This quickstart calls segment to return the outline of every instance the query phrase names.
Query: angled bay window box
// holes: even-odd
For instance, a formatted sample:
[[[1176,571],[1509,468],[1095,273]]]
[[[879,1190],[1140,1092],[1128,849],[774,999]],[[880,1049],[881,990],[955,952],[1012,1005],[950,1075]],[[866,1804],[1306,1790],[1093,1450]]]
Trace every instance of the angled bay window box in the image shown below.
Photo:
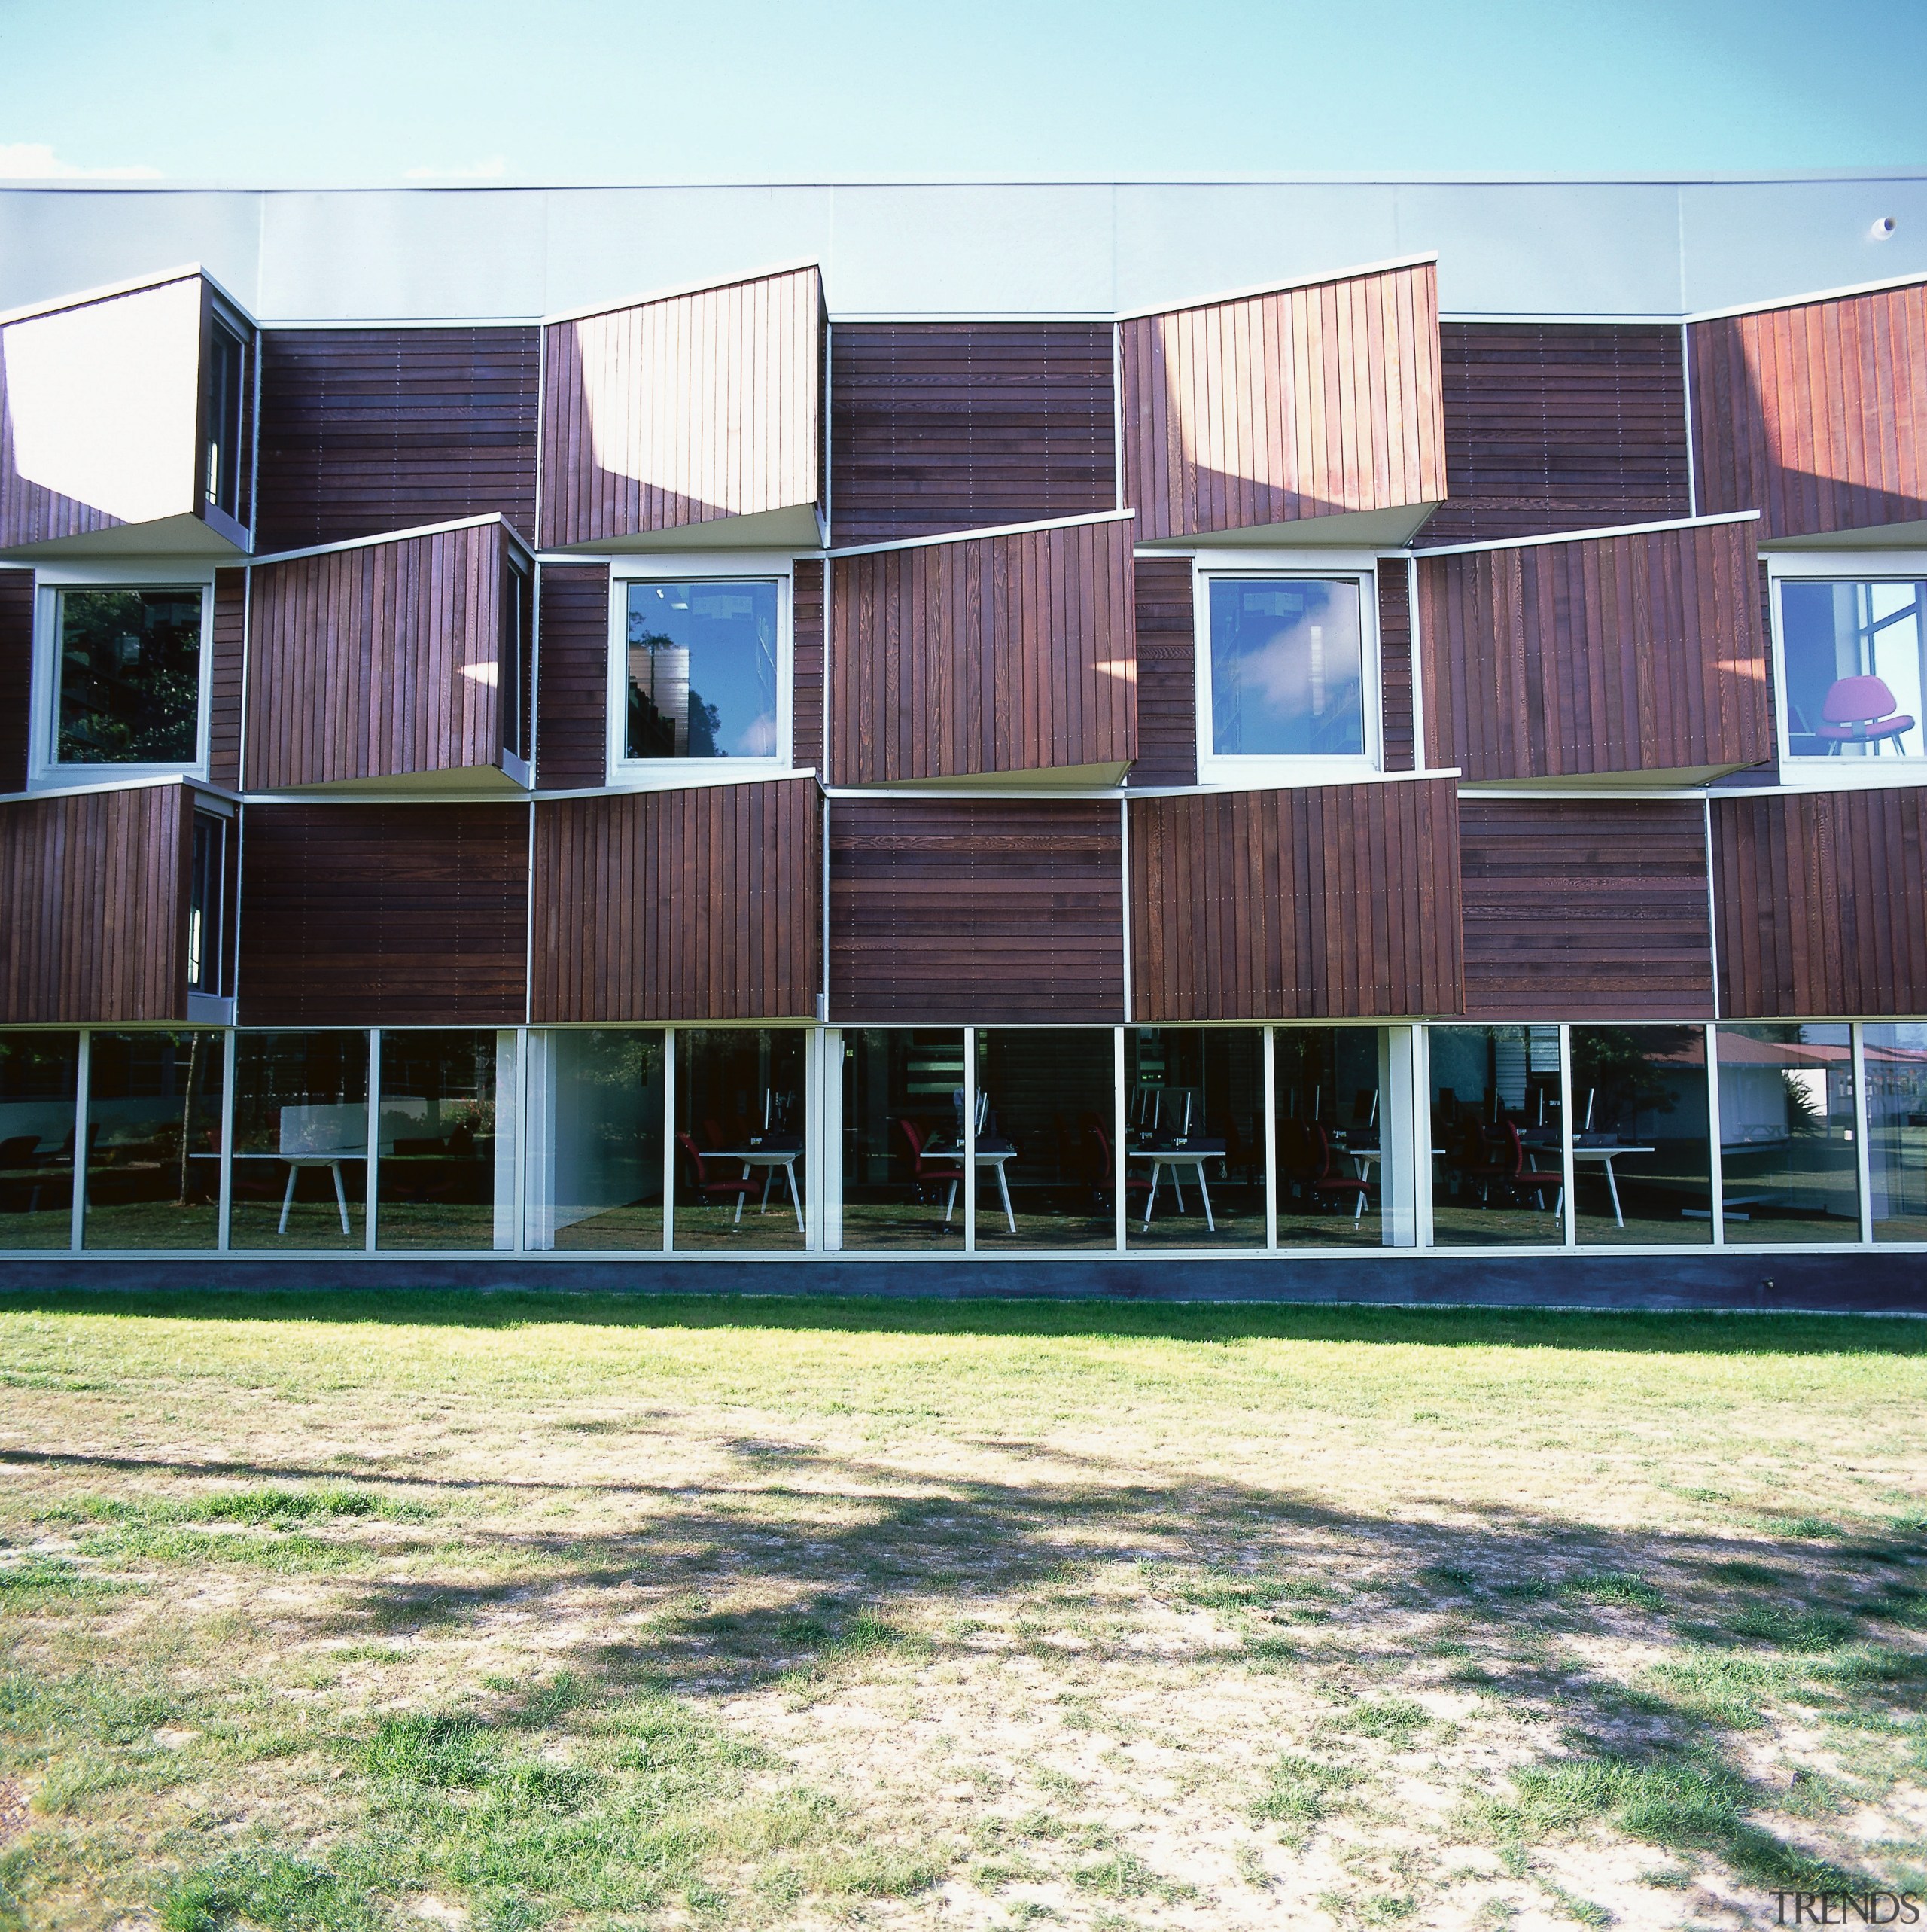
[[[0,317],[0,551],[33,556],[114,554],[229,556],[251,547],[257,338],[253,324],[197,270],[129,287],[113,288]]]
[[[543,548],[611,550],[759,544],[817,547],[822,541],[824,315],[820,273],[813,265],[549,320],[545,325],[540,542]]]
[[[528,549],[499,516],[266,559],[252,573],[243,772],[251,791],[352,788],[486,791],[525,785],[528,778],[533,580]]]

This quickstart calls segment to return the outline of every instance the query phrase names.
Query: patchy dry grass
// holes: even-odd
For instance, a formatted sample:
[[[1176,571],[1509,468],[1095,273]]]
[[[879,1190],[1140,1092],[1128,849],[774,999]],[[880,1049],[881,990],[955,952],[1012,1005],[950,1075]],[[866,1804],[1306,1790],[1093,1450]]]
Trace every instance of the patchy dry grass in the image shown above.
[[[1927,1333],[1910,1322],[1282,1309],[699,1301],[422,1294],[11,1298],[0,1312],[0,1927],[337,1932],[405,1927],[1089,1927],[1730,1925],[1772,1921],[1776,1890],[1927,1885]]]

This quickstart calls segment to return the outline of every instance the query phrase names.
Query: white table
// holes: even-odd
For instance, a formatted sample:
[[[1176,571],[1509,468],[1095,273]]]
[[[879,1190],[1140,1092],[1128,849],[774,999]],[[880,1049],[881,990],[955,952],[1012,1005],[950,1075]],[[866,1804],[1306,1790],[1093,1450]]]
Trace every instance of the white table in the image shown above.
[[[749,1179],[753,1167],[762,1166],[766,1171],[759,1212],[766,1211],[769,1195],[779,1167],[786,1180],[799,1231],[804,1231],[804,1218],[794,1172],[794,1165],[803,1150],[799,1147],[705,1150],[703,1159],[720,1161],[735,1160],[742,1162],[742,1179]],[[740,1223],[747,1196],[739,1196],[732,1225]]]
[[[1014,1235],[1016,1230],[1006,1172],[1006,1165],[1017,1156],[1017,1149],[1012,1147],[998,1150],[976,1150],[974,1163],[980,1170],[988,1166],[994,1170],[1009,1231]],[[960,1181],[954,1178],[950,1181],[944,1224],[950,1225]],[[960,1158],[955,1150],[925,1147],[925,1156],[934,1161]]]
[[[340,1164],[346,1161],[367,1162],[368,1151],[364,1148],[344,1148],[308,1153],[236,1152],[235,1160],[271,1160],[285,1163],[289,1170],[276,1233],[285,1233],[298,1171],[301,1169],[327,1167],[331,1172],[343,1236],[352,1234]],[[218,1160],[218,1155],[205,1156]]]
[[[1201,1199],[1208,1230],[1215,1233],[1215,1223],[1204,1175],[1205,1163],[1225,1157],[1225,1148],[1221,1144],[1207,1144],[1198,1148],[1128,1149],[1126,1159],[1146,1161],[1151,1164],[1150,1191],[1142,1225],[1147,1230],[1155,1205],[1159,1183],[1165,1169],[1169,1167],[1178,1212],[1185,1211],[1178,1170],[1185,1166],[1192,1168]]]
[[[1609,1145],[1573,1146],[1572,1154],[1575,1166],[1582,1161],[1596,1163],[1603,1168],[1607,1181],[1616,1225],[1623,1230],[1624,1221],[1612,1163],[1621,1155],[1651,1153],[1657,1150],[1654,1147],[1616,1144]]]

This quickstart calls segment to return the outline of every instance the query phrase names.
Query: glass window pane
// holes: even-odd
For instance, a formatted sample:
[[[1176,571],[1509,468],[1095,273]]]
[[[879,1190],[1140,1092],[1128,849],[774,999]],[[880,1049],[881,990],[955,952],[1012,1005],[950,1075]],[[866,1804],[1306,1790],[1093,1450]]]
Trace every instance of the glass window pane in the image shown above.
[[[1559,1034],[1557,1026],[1438,1026],[1429,1029],[1432,1087],[1434,1243],[1439,1245],[1562,1245],[1563,1148],[1561,1141]]]
[[[129,1249],[214,1248],[218,1243],[224,1041],[218,1032],[93,1032],[90,1037],[84,1245],[90,1248]]]
[[[976,1242],[979,1248],[1116,1248],[1113,1149],[1115,1123],[1113,1035],[1110,1028],[1000,1028],[978,1031],[976,1038],[979,1107]]]
[[[679,1029],[676,1035],[676,1156],[674,1164],[674,1245],[678,1251],[799,1249],[806,1246],[805,1138],[807,1036],[801,1029]]]
[[[0,1248],[67,1248],[70,1242],[78,1035],[75,1033],[0,1032]]]
[[[242,1032],[236,1035],[230,1245],[235,1249],[359,1248],[364,1245],[367,1159],[367,1036],[364,1032]]]
[[[1709,1242],[1712,1238],[1710,1158],[1703,1028],[1695,1026],[1575,1026],[1571,1029],[1576,1230],[1582,1245]]]
[[[1862,1029],[1862,1051],[1866,1086],[1872,1233],[1875,1241],[1927,1242],[1927,1024],[1866,1025]]]
[[[207,501],[236,521],[245,521],[242,496],[246,364],[246,350],[241,337],[218,317],[212,328],[209,355],[205,416],[207,440],[203,483]]]
[[[1131,1028],[1125,1034],[1127,1130],[1126,1245],[1130,1248],[1262,1248],[1265,1242],[1263,1107],[1263,1033],[1258,1028]]]
[[[486,1031],[384,1031],[381,1042],[377,1243],[382,1248],[487,1249],[513,1245],[513,1089],[514,1035]]]
[[[964,1074],[964,1037],[961,1029],[847,1029],[842,1035],[841,1245],[846,1249],[908,1248],[962,1249],[964,1230],[960,1148]]]
[[[1919,581],[1784,581],[1779,588],[1790,754],[1855,758],[1922,755],[1923,706],[1927,705],[1927,679],[1923,679],[1923,599],[1927,587]]]
[[[1210,583],[1213,749],[1219,755],[1357,757],[1365,751],[1361,600],[1357,582],[1344,580],[1217,578]]]
[[[202,592],[191,589],[70,590],[59,594],[60,646],[55,758],[62,763],[192,763],[197,754]]]
[[[532,1036],[527,1190],[528,1246],[533,1249],[565,1251],[659,1250],[662,1245],[665,1108],[665,1035],[659,1029],[571,1029]]]
[[[1397,1099],[1390,1090],[1387,1033],[1379,1028],[1280,1028],[1275,1033],[1278,1239],[1280,1246],[1379,1246],[1397,1237],[1386,1225],[1384,1194],[1388,1181],[1393,1190],[1392,1230],[1404,1227],[1409,1217],[1408,1163],[1387,1159],[1387,1123],[1398,1119]]]
[[[632,759],[722,757],[772,758],[778,756],[778,587],[773,581],[632,582],[627,593],[626,755]]]
[[[1721,1026],[1718,1030],[1721,1154],[1726,1242],[1855,1242],[1859,1237],[1859,1187],[1850,1030],[1846,1025],[1775,1024]]]

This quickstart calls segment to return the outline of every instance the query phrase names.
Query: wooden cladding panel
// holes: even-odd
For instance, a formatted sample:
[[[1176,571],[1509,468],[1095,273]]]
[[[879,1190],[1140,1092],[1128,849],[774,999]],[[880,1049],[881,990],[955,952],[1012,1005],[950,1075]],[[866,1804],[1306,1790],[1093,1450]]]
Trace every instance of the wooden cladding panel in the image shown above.
[[[507,551],[504,526],[495,521],[388,543],[321,553],[257,568],[254,573],[247,702],[246,786],[253,790],[496,766],[501,757],[498,695]]]
[[[32,571],[0,568],[0,792],[25,789],[29,762],[32,651],[35,589]]]
[[[1691,512],[1682,332],[1670,325],[1443,323],[1440,326],[1448,499],[1425,525],[1425,541],[1444,544],[1686,517]]]
[[[1750,765],[1772,754],[1767,645],[1758,620],[1755,526],[1742,522],[1418,558],[1418,578],[1429,760],[1433,766],[1458,766],[1469,781]]]
[[[607,565],[544,565],[540,568],[537,782],[545,790],[561,790],[601,786],[607,779],[607,709],[610,645],[610,572]]]
[[[211,660],[209,667],[209,776],[214,783],[233,788],[239,787],[245,633],[248,607],[248,571],[237,568],[215,572]]]
[[[836,1022],[1115,1023],[1124,1015],[1122,855],[1119,807],[1104,802],[852,800],[839,798],[829,806],[830,1015]]]
[[[539,331],[525,326],[272,331],[263,333],[261,417],[257,549],[262,553],[336,542],[499,512],[522,533],[534,529]]]
[[[1133,1019],[1146,1022],[1360,1017],[1460,1013],[1463,1001],[1455,785],[1448,779],[1139,799],[1129,803]]]
[[[8,1023],[169,1021],[186,1016],[187,885],[193,813],[187,788],[170,785],[20,801],[0,806],[0,1020]]]
[[[801,779],[543,802],[536,810],[531,1017],[537,1022],[814,1019],[820,983],[820,793],[814,779]]]
[[[831,517],[837,544],[859,544],[1074,517],[1115,507],[1116,492],[1113,329],[1104,324],[838,324],[831,330]]]
[[[1897,788],[1712,800],[1712,809],[1722,1012],[1728,1018],[1927,1014],[1927,791]]]
[[[1136,737],[1131,537],[1128,520],[875,552],[833,560],[830,654],[835,783],[860,785],[1119,763],[1134,756]]]
[[[1703,807],[1698,802],[1539,800],[1462,800],[1460,815],[1466,1014],[1496,1020],[1606,1020],[1714,1017],[1711,931]]]
[[[818,503],[821,495],[822,295],[818,273],[813,267],[619,309],[546,328],[543,419],[541,541],[545,546],[593,543]]]
[[[1318,517],[1426,504],[1446,495],[1435,270],[1427,264],[1126,321],[1120,325],[1125,498],[1138,512],[1140,537],[1150,540],[1283,524]]]
[[[794,562],[792,590],[793,632],[792,763],[820,772],[826,768],[827,751],[824,735],[825,677],[825,565],[820,559],[798,559]]]
[[[1916,285],[1696,323],[1689,326],[1695,459],[1702,510],[1761,510],[1764,538],[1813,535],[1927,519],[1927,285]]]
[[[1416,769],[1411,610],[1411,573],[1404,558],[1381,559],[1376,569],[1376,599],[1378,608],[1383,769],[1401,773]]]
[[[1134,611],[1137,649],[1137,756],[1128,781],[1139,785],[1189,785],[1197,782],[1198,731],[1195,642],[1195,609],[1192,562],[1189,559],[1141,558],[1134,565]]]
[[[525,1019],[529,822],[526,804],[355,804],[306,803],[249,806],[244,827],[238,998],[240,1022],[251,1025],[517,1025]]]

